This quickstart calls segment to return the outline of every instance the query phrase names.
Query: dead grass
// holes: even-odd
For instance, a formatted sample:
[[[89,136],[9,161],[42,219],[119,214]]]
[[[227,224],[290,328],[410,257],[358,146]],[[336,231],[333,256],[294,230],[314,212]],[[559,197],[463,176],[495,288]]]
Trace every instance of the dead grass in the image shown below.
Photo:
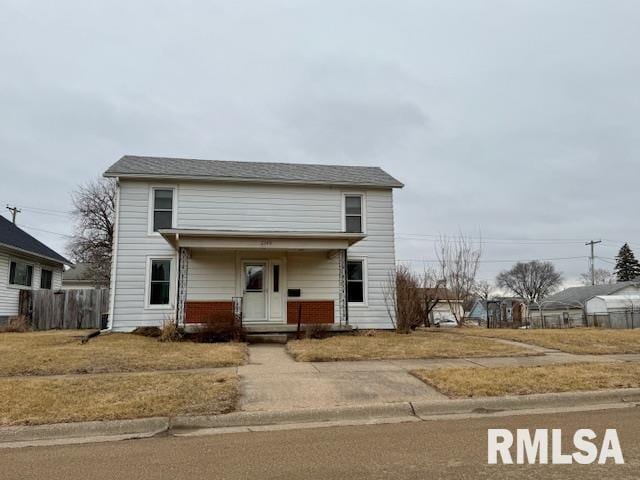
[[[320,340],[309,339],[305,340],[290,341],[287,345],[288,352],[298,361],[328,361],[351,360],[393,359],[436,358],[514,356],[523,356],[535,354],[524,348],[500,343],[487,339],[469,336],[453,335],[442,332],[416,332],[409,334],[398,334],[390,332],[377,332],[372,336],[363,335],[347,336],[336,336]]]
[[[245,362],[247,355],[246,345],[238,343],[202,344],[187,342],[160,342],[156,339],[128,334],[111,334],[97,337],[82,346],[79,339],[86,331],[63,330],[59,331],[16,333],[0,333],[0,376],[73,374],[186,369],[231,366],[235,366]]]
[[[640,363],[600,363],[566,364],[530,367],[464,368],[446,368],[418,370],[411,372],[417,377],[450,397],[462,397],[520,395],[546,393],[640,387]]]
[[[63,378],[34,377],[30,378],[0,378],[0,425],[33,425],[37,424],[135,418],[176,415],[205,414],[221,414],[235,410],[238,394],[238,381],[236,375],[226,374],[188,373],[138,373],[134,374],[113,374]]]
[[[457,329],[455,333],[480,337],[488,337],[512,340],[576,354],[613,354],[640,353],[640,329],[632,330],[619,330],[592,328],[553,329],[492,329],[470,328],[468,329]]]

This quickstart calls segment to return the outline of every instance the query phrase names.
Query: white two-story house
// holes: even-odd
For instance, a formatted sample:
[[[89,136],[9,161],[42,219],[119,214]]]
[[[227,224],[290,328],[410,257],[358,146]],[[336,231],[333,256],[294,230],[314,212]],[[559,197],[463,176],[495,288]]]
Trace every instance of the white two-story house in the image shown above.
[[[171,158],[124,156],[103,174],[117,179],[117,208],[111,282],[110,328],[116,331],[130,331],[139,326],[160,326],[164,321],[175,319],[182,327],[209,321],[220,312],[241,311],[243,324],[267,330],[277,327],[283,330],[300,322],[332,324],[337,327],[392,328],[392,323],[384,296],[384,287],[395,267],[393,200],[393,189],[404,185],[379,168],[372,167],[214,161]]]

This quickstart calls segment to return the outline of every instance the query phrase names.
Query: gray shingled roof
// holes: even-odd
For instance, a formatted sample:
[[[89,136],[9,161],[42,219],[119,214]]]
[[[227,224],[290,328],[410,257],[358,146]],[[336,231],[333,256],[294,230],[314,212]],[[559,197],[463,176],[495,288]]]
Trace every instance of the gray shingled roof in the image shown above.
[[[59,263],[71,265],[69,261],[50,248],[45,245],[41,242],[24,231],[2,216],[0,216],[0,245],[18,250]]]
[[[545,298],[543,307],[545,310],[550,309],[562,309],[572,305],[580,309],[579,304],[583,304],[589,299],[599,295],[610,295],[626,287],[634,285],[640,287],[640,281],[628,281],[611,284],[590,286],[585,286],[568,288],[551,296]],[[537,309],[533,305],[532,309]]]
[[[325,165],[232,161],[132,156],[128,155],[122,157],[105,172],[104,176],[113,177],[187,178],[200,178],[208,180],[283,183],[298,183],[324,185],[339,185],[402,188],[403,184],[378,167]]]

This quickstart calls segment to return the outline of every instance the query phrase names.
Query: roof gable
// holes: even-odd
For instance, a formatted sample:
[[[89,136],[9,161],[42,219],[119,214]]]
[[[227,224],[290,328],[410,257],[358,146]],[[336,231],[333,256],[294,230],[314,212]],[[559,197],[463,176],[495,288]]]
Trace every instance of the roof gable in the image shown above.
[[[14,249],[58,263],[70,265],[69,261],[47,246],[2,216],[0,214],[0,245]]]
[[[384,188],[402,188],[403,184],[378,167],[305,164],[258,162],[248,162],[138,156],[125,155],[103,174],[108,177],[121,177],[198,179],[212,181],[224,181],[270,183],[292,183],[318,185],[331,185],[362,186]]]

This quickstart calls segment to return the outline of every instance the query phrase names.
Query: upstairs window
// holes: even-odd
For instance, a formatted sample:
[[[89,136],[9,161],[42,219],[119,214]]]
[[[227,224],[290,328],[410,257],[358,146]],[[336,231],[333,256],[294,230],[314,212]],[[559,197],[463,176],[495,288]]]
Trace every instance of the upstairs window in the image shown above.
[[[32,284],[33,266],[21,261],[11,261],[10,266],[9,284],[15,285],[31,287]]]
[[[52,277],[53,273],[51,270],[43,269],[41,271],[40,288],[43,289],[51,289],[52,287]]]
[[[173,218],[173,210],[174,206],[173,203],[174,189],[167,189],[157,188],[153,190],[153,231],[156,232],[161,229],[168,229],[172,228]]]
[[[362,199],[362,195],[345,195],[345,231],[349,233],[362,233],[363,231]]]
[[[364,296],[365,289],[364,280],[364,264],[363,260],[348,260],[347,265],[347,295],[349,303],[364,303],[365,294]]]

